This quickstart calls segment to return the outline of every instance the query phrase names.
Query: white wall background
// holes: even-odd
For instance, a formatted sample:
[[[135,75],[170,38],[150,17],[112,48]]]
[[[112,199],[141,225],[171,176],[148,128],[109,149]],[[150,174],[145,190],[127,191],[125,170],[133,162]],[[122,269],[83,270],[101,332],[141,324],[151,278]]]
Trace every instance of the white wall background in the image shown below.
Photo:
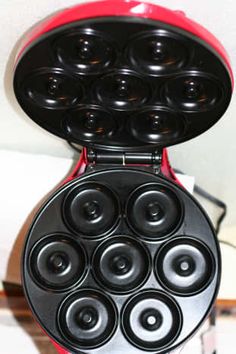
[[[14,58],[20,39],[28,29],[38,21],[59,9],[78,3],[78,0],[14,0],[8,1],[0,0],[0,22],[1,26],[0,37],[0,98],[0,148],[39,154],[48,154],[60,157],[72,157],[73,153],[63,141],[44,131],[30,120],[23,112],[16,102],[12,88],[12,75]],[[225,224],[224,237],[233,237],[236,220],[236,190],[235,186],[236,174],[236,165],[235,161],[236,151],[236,101],[234,96],[231,105],[227,112],[221,121],[209,131],[192,141],[177,146],[170,149],[171,160],[173,165],[195,176],[198,183],[214,194],[226,201],[229,207],[229,213]],[[204,1],[174,0],[160,0],[155,3],[174,9],[181,9],[190,17],[199,22],[215,34],[223,43],[230,55],[234,71],[236,67],[236,2],[232,0],[208,0]]]

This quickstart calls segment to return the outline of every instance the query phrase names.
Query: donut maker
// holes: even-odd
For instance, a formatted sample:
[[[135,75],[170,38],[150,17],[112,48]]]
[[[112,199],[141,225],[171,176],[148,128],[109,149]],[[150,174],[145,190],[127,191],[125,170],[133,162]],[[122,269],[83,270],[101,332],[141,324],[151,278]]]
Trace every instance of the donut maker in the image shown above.
[[[49,198],[36,215],[27,236],[23,254],[22,275],[25,294],[34,315],[60,353],[109,354],[169,353],[182,346],[196,331],[208,315],[215,301],[220,279],[220,260],[219,245],[210,221],[201,206],[181,185],[168,162],[166,147],[186,141],[204,132],[220,119],[228,107],[232,93],[233,79],[228,58],[222,46],[208,31],[189,19],[181,11],[173,11],[148,3],[118,0],[87,3],[59,12],[37,25],[26,38],[16,60],[14,76],[14,88],[19,104],[30,118],[48,131],[68,141],[83,146],[80,159],[75,169],[62,186]]]

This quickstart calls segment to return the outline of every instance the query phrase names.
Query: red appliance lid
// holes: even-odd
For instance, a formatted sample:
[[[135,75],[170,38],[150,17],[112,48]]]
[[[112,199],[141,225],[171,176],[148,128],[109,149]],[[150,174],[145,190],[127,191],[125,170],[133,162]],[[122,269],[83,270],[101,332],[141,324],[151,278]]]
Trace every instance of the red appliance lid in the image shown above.
[[[192,138],[207,130],[220,119],[228,107],[232,92],[232,74],[222,48],[207,32],[181,14],[167,10],[155,5],[145,4],[145,9],[135,13],[129,10],[122,9],[124,2],[118,1],[122,5],[120,11],[112,14],[111,3],[117,6],[118,2],[110,2],[108,11],[107,2],[79,5],[70,11],[70,17],[66,9],[64,20],[62,14],[54,16],[51,27],[46,23],[21,51],[15,67],[14,84],[15,94],[21,106],[31,119],[50,132],[65,139],[84,146],[107,150],[121,151],[145,151],[176,144]],[[87,18],[82,11],[87,7]],[[98,11],[100,5],[100,16]]]

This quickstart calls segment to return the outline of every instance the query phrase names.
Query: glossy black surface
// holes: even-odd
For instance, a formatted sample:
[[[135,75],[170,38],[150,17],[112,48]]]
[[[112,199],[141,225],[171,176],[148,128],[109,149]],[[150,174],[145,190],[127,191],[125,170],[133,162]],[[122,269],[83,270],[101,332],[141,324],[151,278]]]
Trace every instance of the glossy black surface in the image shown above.
[[[133,291],[144,283],[150,273],[151,262],[149,254],[145,246],[136,240],[126,236],[118,236],[110,238],[100,245],[98,247],[93,257],[92,268],[96,279],[100,282],[102,287],[107,288],[108,291],[122,294]]]
[[[87,237],[89,238],[101,236],[105,234],[115,227],[116,223],[119,218],[119,202],[116,196],[111,189],[102,184],[90,182],[81,185],[70,191],[66,197],[63,206],[63,212],[65,221],[70,229],[71,229],[82,237]]]
[[[178,335],[181,329],[182,323],[181,312],[174,300],[161,292],[150,290],[148,291],[144,291],[130,299],[124,307],[122,315],[122,326],[124,333],[128,340],[141,349],[149,351],[159,350],[167,345],[172,343]]]
[[[123,353],[136,354],[150,352],[154,354],[169,353],[189,338],[198,328],[209,312],[217,294],[220,274],[220,259],[218,245],[213,229],[207,217],[191,195],[178,186],[159,175],[132,168],[124,167],[87,173],[65,185],[52,196],[40,210],[33,223],[26,241],[23,258],[23,281],[26,295],[31,308],[40,324],[51,337],[69,352],[92,354],[119,354]],[[106,224],[98,224],[97,231],[91,237],[74,229],[73,221],[64,218],[76,198],[78,210],[83,209],[85,192],[96,206],[101,195],[96,191],[102,191],[111,203],[107,212],[111,210],[114,203],[118,205],[108,231]],[[150,216],[154,219],[151,230],[143,215],[139,216],[142,233],[131,225],[133,202],[133,197],[138,200],[144,195],[151,200],[141,203],[140,209],[149,220]],[[75,245],[66,259],[59,251],[57,243],[67,239]],[[69,284],[63,275],[69,264],[75,261],[85,264],[82,268],[74,267],[66,274],[74,276],[75,268],[80,270]],[[103,220],[102,216],[95,215],[98,209],[88,208],[93,212],[85,224],[93,229],[94,219]],[[74,220],[79,228],[84,224],[83,214],[78,213]],[[167,208],[162,210],[162,216],[159,220],[156,205],[163,205]],[[35,268],[34,258],[38,259],[38,273]],[[147,210],[145,206],[151,203],[155,205]],[[82,263],[81,252],[82,248],[85,258]],[[46,276],[41,270],[42,266],[46,269]],[[74,248],[78,256],[74,258]],[[65,246],[62,252],[68,252]],[[39,257],[42,248],[44,254]],[[48,273],[52,269],[49,280]],[[57,281],[61,275],[61,283]]]
[[[83,247],[74,241],[74,239],[68,236],[59,233],[46,236],[36,244],[32,251],[29,259],[32,275],[39,285],[53,291],[59,291],[73,286],[80,281],[85,274],[87,267],[87,258],[86,253]]]
[[[167,287],[169,291],[174,292],[180,295],[188,295],[195,294],[203,289],[210,281],[214,273],[214,260],[208,248],[202,243],[190,238],[186,239],[182,238],[172,240],[168,243],[158,252],[155,262],[155,270],[157,276],[163,285]]]
[[[117,325],[117,312],[112,300],[101,292],[90,288],[73,293],[70,297],[66,298],[59,311],[58,317],[59,327],[63,337],[73,345],[88,349],[95,348],[104,344],[110,337],[113,333]]]
[[[144,151],[175,144],[193,138],[208,129],[219,120],[226,110],[230,100],[232,88],[228,70],[216,52],[200,39],[178,28],[156,21],[132,17],[97,18],[72,23],[61,27],[45,34],[29,46],[21,56],[16,66],[14,78],[14,87],[16,96],[24,111],[38,124],[49,131],[63,138],[86,146],[109,150]]]
[[[161,184],[149,184],[147,183],[136,189],[130,196],[127,205],[127,221],[133,230],[142,237],[153,241],[157,241],[170,235],[178,226],[182,219],[183,207],[180,200],[172,190]]]

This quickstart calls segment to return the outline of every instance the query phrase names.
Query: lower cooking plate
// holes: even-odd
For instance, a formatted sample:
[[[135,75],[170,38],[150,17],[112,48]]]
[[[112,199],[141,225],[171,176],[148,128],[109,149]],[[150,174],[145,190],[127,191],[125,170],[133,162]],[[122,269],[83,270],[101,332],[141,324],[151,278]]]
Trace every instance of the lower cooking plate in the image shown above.
[[[28,235],[24,251],[23,274],[23,282],[27,298],[36,317],[43,329],[60,345],[72,353],[135,354],[149,352],[157,354],[170,352],[187,340],[198,328],[207,315],[215,299],[218,288],[220,273],[220,262],[218,244],[212,227],[205,213],[190,194],[164,177],[136,169],[126,168],[89,173],[66,184],[51,197],[40,210],[33,223]]]

